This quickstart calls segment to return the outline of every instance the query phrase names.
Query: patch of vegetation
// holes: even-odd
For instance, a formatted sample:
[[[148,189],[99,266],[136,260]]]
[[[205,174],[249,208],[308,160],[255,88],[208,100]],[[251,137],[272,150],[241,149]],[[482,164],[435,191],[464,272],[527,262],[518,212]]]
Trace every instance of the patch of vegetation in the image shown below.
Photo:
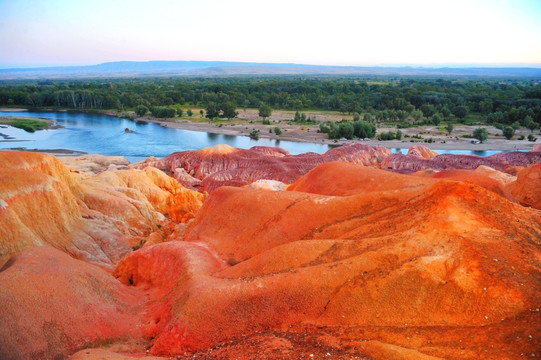
[[[5,119],[0,119],[0,123],[6,124],[14,127],[22,129],[28,132],[34,132],[38,130],[41,130],[49,128],[49,124],[45,121],[43,121],[32,119],[23,119],[21,118],[7,119],[3,118]]]
[[[503,128],[503,135],[506,139],[511,140],[515,133],[515,129],[514,128],[510,126],[507,126]]]
[[[146,115],[149,111],[148,107],[147,107],[144,105],[137,105],[139,106],[135,107],[135,112],[138,116],[142,116]]]
[[[416,125],[410,122],[404,121],[400,122],[395,126],[399,129],[415,127]]]
[[[481,143],[487,140],[488,138],[488,131],[485,129],[487,128],[479,128],[475,129],[472,135],[474,135],[472,136],[481,142]]]
[[[378,140],[386,141],[389,140],[401,140],[402,138],[402,133],[399,129],[397,132],[393,132],[389,131],[390,132],[384,132],[379,135],[378,136]]]
[[[255,129],[250,132],[249,137],[254,140],[259,140],[259,135],[260,131]]]
[[[156,106],[150,108],[150,113],[151,111],[152,116],[159,118],[171,118],[175,117],[176,113],[176,109],[162,106]]]

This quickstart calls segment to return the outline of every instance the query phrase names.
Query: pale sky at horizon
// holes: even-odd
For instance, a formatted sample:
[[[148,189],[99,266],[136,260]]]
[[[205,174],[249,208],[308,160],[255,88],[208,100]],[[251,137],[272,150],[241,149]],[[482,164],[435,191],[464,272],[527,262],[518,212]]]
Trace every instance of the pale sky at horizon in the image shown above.
[[[245,0],[176,0],[141,1],[137,0],[0,0],[0,68],[66,65],[88,65],[111,61],[184,60],[204,60],[291,63],[332,65],[413,65],[484,64],[541,65],[541,0],[382,0],[372,1],[336,0],[332,1],[280,0],[267,1]]]

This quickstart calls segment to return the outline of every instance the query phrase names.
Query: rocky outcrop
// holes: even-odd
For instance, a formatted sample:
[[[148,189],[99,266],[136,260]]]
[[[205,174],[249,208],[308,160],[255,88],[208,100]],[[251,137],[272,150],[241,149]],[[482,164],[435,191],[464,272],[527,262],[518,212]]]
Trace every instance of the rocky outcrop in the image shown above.
[[[107,170],[111,171],[118,170],[127,169],[130,163],[124,156],[106,156],[93,154],[91,155],[87,155],[71,157],[63,157],[61,160],[67,167],[74,171],[89,175],[94,174],[98,174]]]
[[[322,155],[314,153],[307,153],[299,155],[291,155],[283,149],[270,147],[254,147],[248,150],[235,148],[225,145],[221,145],[196,151],[187,151],[172,154],[162,159],[148,160],[134,165],[135,168],[143,168],[147,166],[152,166],[160,169],[174,177],[185,186],[203,191],[210,192],[221,186],[242,186],[260,180],[274,180],[289,184],[293,182],[313,168],[320,164],[331,161],[345,161],[360,164],[376,166],[392,152],[388,149],[383,147],[372,147],[361,144],[353,144],[335,148]]]
[[[174,230],[176,222],[185,222],[192,218],[201,205],[205,195],[185,189],[176,181],[157,169],[110,171],[101,172],[97,175],[85,175],[70,171],[61,161],[51,155],[37,153],[0,151],[0,255],[2,265],[13,254],[27,248],[48,244],[75,257],[111,269],[122,258],[145,243],[148,237],[152,237],[154,242],[164,240]]]
[[[480,166],[487,166],[499,171],[514,175],[524,167],[541,163],[541,152],[511,152],[509,153],[501,153],[486,157],[471,155],[463,155],[443,154],[428,159],[417,156],[413,156],[400,154],[394,154],[384,159],[381,164],[382,169],[397,171],[404,173],[409,173],[416,172],[427,169],[431,169],[439,171],[444,170],[465,169],[474,170]]]
[[[434,157],[440,155],[425,146],[421,145],[415,145],[411,147],[410,147],[407,154],[408,156],[412,156],[419,157],[425,159],[430,159]]]
[[[537,333],[540,265],[541,212],[513,203],[494,191],[471,182],[408,176],[352,164],[327,163],[312,170],[285,191],[275,192],[245,188],[221,187],[213,192],[187,231],[183,242],[168,242],[136,251],[121,261],[114,273],[125,285],[132,284],[146,292],[149,298],[145,334],[152,339],[150,353],[157,355],[169,355],[204,349],[220,349],[223,344],[237,344],[245,353],[274,346],[297,354],[295,346],[318,343],[325,350],[341,356],[370,356],[377,359],[398,358],[519,358],[521,353],[536,353],[539,343],[528,336]],[[325,185],[340,182],[330,189]]]
[[[522,168],[541,163],[541,151],[501,153],[486,157],[471,155],[457,155],[447,154],[439,155],[425,146],[415,145],[410,148],[407,155],[399,153],[394,155],[389,149],[382,147],[372,147],[362,144],[350,144],[331,149],[323,154],[308,153],[297,155],[291,155],[285,150],[269,147],[254,147],[248,150],[235,148],[225,145],[221,145],[196,151],[187,151],[172,154],[162,159],[151,158],[131,166],[143,170],[147,165],[158,168],[175,178],[186,187],[203,192],[211,192],[222,186],[243,186],[259,180],[274,180],[287,184],[291,184],[316,166],[332,161],[343,161],[403,173],[419,173],[426,170],[436,172],[444,170],[475,170],[480,167],[493,169],[497,172],[515,176]]]
[[[518,202],[525,206],[536,208],[541,210],[541,164],[537,164],[524,169],[518,173],[516,181],[508,184],[507,188]]]

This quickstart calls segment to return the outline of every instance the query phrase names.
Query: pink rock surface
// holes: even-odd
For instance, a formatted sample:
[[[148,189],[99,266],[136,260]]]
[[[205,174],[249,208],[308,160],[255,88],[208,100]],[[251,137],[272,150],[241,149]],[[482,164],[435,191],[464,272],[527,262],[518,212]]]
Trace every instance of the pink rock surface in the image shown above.
[[[64,358],[83,346],[96,345],[121,337],[140,337],[139,325],[142,321],[140,304],[144,295],[142,291],[122,284],[107,272],[93,265],[72,258],[63,252],[47,246],[31,248],[14,255],[0,271],[0,359],[55,359]]]
[[[442,170],[467,169],[474,170],[480,166],[487,166],[512,175],[516,175],[521,168],[541,163],[541,152],[514,152],[510,153],[501,153],[486,157],[482,157],[473,155],[464,155],[442,154],[429,159],[421,158],[417,156],[412,156],[400,154],[394,154],[384,159],[381,164],[382,169],[397,171],[405,173],[417,172],[425,169]]]
[[[361,144],[351,144],[332,149],[323,154],[309,153],[297,155],[291,155],[286,151],[279,148],[267,147],[254,147],[248,150],[238,149],[225,145],[221,145],[196,151],[187,151],[172,154],[160,160],[146,161],[133,166],[140,168],[150,165],[159,168],[174,177],[181,183],[188,187],[196,188],[200,191],[210,192],[221,186],[241,186],[252,183],[258,180],[275,180],[288,184],[292,183],[317,165],[330,161],[344,161],[378,167],[382,160],[392,153],[389,149],[382,147],[372,147]],[[186,174],[202,182],[199,184],[186,176]]]

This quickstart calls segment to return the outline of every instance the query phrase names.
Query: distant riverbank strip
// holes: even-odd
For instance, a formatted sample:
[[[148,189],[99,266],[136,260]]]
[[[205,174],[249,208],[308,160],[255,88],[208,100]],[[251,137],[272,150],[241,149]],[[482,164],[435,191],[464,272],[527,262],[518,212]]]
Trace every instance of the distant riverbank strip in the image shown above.
[[[257,114],[257,110],[249,109],[239,112],[239,118],[228,121],[213,121],[201,117],[162,119],[150,116],[137,116],[132,112],[124,112],[105,110],[78,111],[69,109],[32,109],[32,111],[64,111],[86,113],[96,113],[145,122],[152,122],[164,127],[233,136],[248,136],[255,130],[260,138],[330,145],[335,146],[352,143],[361,142],[367,145],[407,149],[412,146],[421,144],[435,150],[495,151],[507,151],[530,150],[535,143],[516,139],[510,140],[498,138],[494,135],[501,131],[491,126],[484,126],[492,136],[482,143],[472,143],[471,138],[466,138],[462,136],[471,134],[477,126],[456,126],[453,136],[445,136],[437,126],[422,126],[400,130],[405,134],[402,140],[383,141],[378,139],[362,140],[358,139],[348,140],[343,139],[337,140],[328,139],[327,134],[319,133],[319,123],[313,124],[296,124],[289,120],[292,116],[291,112],[276,110],[270,118],[270,125],[263,124]],[[316,114],[319,122],[330,121],[337,121],[336,117],[325,114]],[[384,123],[379,123],[378,132],[397,131],[394,127],[388,126]],[[28,111],[27,109],[17,108],[0,108],[0,111]],[[282,134],[278,135],[272,130],[276,127],[280,128]],[[50,127],[54,124],[52,120],[38,119],[48,122]],[[430,139],[430,142],[420,140],[421,135],[426,140]],[[0,117],[0,119],[12,119],[12,117]]]

